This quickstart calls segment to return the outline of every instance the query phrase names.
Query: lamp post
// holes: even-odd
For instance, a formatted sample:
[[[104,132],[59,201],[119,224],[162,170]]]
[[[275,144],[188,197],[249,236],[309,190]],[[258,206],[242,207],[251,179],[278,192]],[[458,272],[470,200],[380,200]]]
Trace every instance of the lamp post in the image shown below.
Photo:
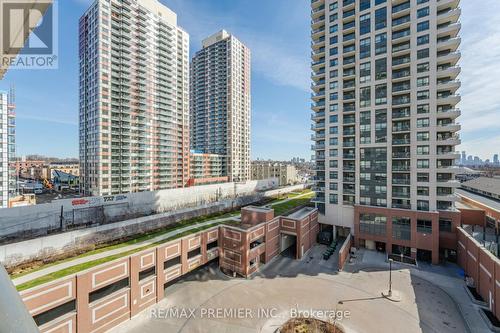
[[[392,295],[392,265],[393,259],[389,258],[390,273],[389,276],[389,287],[388,296],[391,297]]]

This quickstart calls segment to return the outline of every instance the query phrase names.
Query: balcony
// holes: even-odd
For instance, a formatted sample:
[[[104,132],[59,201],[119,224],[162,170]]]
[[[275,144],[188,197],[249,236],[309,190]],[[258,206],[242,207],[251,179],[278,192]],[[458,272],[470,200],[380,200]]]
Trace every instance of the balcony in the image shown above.
[[[313,93],[312,92],[311,97],[314,101],[317,101],[321,99],[324,99],[325,95],[325,91],[321,91],[317,93]],[[324,102],[323,105],[321,106],[324,106]]]
[[[458,7],[454,9],[448,8],[447,8],[440,10],[438,10],[437,15],[437,24],[441,24],[450,21],[454,23],[458,21],[460,17],[461,13],[461,9]]]
[[[411,183],[410,178],[394,178],[393,176],[392,180],[392,184],[395,185],[410,185]]]
[[[456,80],[439,80],[437,83],[437,89],[440,90],[446,90],[450,91],[454,93],[455,92],[459,89],[461,85],[460,81],[455,79]]]
[[[409,1],[402,3],[394,6],[394,4],[392,8],[392,17],[394,21],[397,17],[400,17],[406,15],[410,13],[410,8],[411,6],[410,1]]]
[[[393,151],[392,155],[393,159],[409,159],[411,157],[411,153],[408,151]]]
[[[323,133],[315,133],[317,134],[312,134],[311,136],[311,140],[313,140],[313,141],[325,139],[325,134]]]
[[[311,120],[316,120],[314,121],[322,119],[325,117],[325,112],[323,111],[319,111],[321,112],[318,112],[311,114]]]
[[[409,132],[411,130],[411,126],[409,124],[406,124],[402,125],[396,125],[392,127],[392,131],[393,133],[402,132]]]
[[[311,41],[311,47],[315,50],[325,46],[325,37],[321,37],[317,39]]]
[[[443,38],[438,38],[437,43],[437,52],[441,51],[446,50],[456,51],[460,45],[461,41],[461,37],[448,38],[450,37],[441,37]]]
[[[407,145],[411,144],[411,140],[408,136],[408,138],[393,138],[392,143],[392,145]]]
[[[460,31],[461,29],[461,23],[457,22],[458,23],[453,23],[447,22],[442,24],[438,25],[437,30],[437,37],[440,38],[446,36],[456,37]]]
[[[325,123],[323,122],[318,122],[320,123],[312,124],[311,125],[311,130],[317,131],[320,130],[324,130],[325,128]]]
[[[461,142],[460,138],[458,134],[455,133],[450,136],[438,136],[437,140],[437,144],[440,145],[455,146],[460,144]]]
[[[438,66],[437,71],[437,78],[450,77],[453,79],[457,79],[455,78],[460,74],[461,68],[458,66]]]
[[[315,111],[323,111],[325,104],[324,100],[320,101],[319,101],[315,103],[311,103],[311,108]]]
[[[455,8],[457,8],[460,2],[460,0],[438,0],[437,3],[437,9],[440,10],[450,7],[454,9]]]
[[[410,165],[403,165],[393,164],[392,167],[392,171],[395,172],[409,172],[411,169]]]
[[[461,128],[461,127],[460,123],[453,122],[447,123],[442,122],[438,122],[436,129],[436,131],[441,132],[446,132],[444,131],[451,132],[458,132]]]
[[[318,17],[311,20],[311,27],[312,29],[316,29],[322,26],[323,25],[324,27],[325,19],[325,15]]]
[[[319,37],[324,36],[325,32],[325,27],[323,26],[319,27],[321,28],[313,29],[311,32],[311,37],[314,39]]]
[[[437,112],[437,118],[447,118],[454,119],[458,118],[461,114],[461,110],[457,108],[442,108],[438,107]]]
[[[321,68],[321,67],[325,65],[325,60],[323,59],[319,59],[321,60],[311,62],[312,71],[313,70],[317,70]]]
[[[326,144],[314,144],[316,145],[311,145],[311,150],[324,150],[326,146],[324,145]]]
[[[440,54],[438,51],[437,58],[437,63],[438,65],[443,64],[452,64],[450,65],[454,66],[457,64],[461,57],[461,53],[458,51],[452,51],[454,52],[442,53]]]
[[[325,47],[322,47],[316,50],[313,50],[311,53],[311,58],[314,60],[318,60],[325,57]]]
[[[441,97],[438,96],[437,100],[437,104],[440,105],[444,105],[442,104],[455,106],[457,104],[461,101],[461,96],[458,94],[452,94],[448,95],[441,95]]]
[[[317,7],[311,9],[311,18],[314,19],[322,15],[323,15],[324,18],[325,9],[325,5],[324,4]]]
[[[442,150],[438,150],[437,153],[437,157],[440,159],[444,159],[455,160],[459,158],[460,158],[460,153],[455,151]]]
[[[459,197],[452,192],[454,191],[451,191],[451,193],[446,192],[442,192],[438,191],[436,194],[436,199],[439,201],[445,201],[454,202],[459,200]]]
[[[311,77],[315,82],[322,80],[325,81],[325,71],[326,70],[322,69],[315,72],[312,72]]]

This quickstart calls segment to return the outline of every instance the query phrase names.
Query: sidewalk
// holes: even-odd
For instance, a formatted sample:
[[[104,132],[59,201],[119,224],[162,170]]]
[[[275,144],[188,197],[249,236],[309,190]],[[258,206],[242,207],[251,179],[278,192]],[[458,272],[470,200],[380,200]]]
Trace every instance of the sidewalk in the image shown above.
[[[411,275],[429,282],[443,290],[454,302],[462,315],[468,327],[468,331],[472,333],[479,332],[491,332],[487,325],[479,313],[480,307],[471,300],[465,289],[465,283],[458,273],[459,267],[453,264],[441,265],[432,265],[424,263],[419,263],[418,269],[409,265],[404,265],[394,262],[393,265],[393,270],[406,270]],[[357,258],[353,264],[346,264],[345,270],[354,273],[362,269],[371,268],[379,268],[388,269],[388,264],[385,260],[385,254],[361,249],[357,251]]]
[[[239,220],[240,215],[236,216],[211,220],[177,229],[146,241],[131,245],[103,252],[79,258],[38,270],[20,277],[12,280],[15,286],[55,272],[77,265],[87,262],[100,259],[117,254],[129,251],[149,245],[169,238],[186,231],[215,223],[233,220]],[[295,197],[286,199],[270,204],[270,206],[274,206],[283,203],[308,195],[310,193],[305,193]]]

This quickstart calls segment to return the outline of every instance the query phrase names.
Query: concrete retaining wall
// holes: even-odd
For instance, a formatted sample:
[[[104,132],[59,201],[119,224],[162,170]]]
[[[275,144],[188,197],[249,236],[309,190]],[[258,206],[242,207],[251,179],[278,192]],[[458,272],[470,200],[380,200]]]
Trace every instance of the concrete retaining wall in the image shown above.
[[[233,199],[243,196],[276,189],[278,182],[278,178],[266,179],[268,180],[250,181],[243,183],[225,183],[150,192],[129,193],[120,195],[99,197],[91,197],[57,200],[50,203],[26,207],[18,207],[6,209],[0,209],[0,240],[7,241],[11,239],[24,239],[36,237],[66,230],[121,221],[137,217],[203,205],[226,199]]]
[[[75,253],[85,251],[96,245],[158,229],[183,220],[230,210],[259,201],[264,197],[273,196],[277,194],[275,190],[263,192],[257,192],[231,199],[220,200],[216,202],[206,203],[193,208],[183,208],[168,212],[131,219],[123,221],[74,230],[0,246],[0,262],[8,268],[32,261],[45,259],[66,253]],[[303,189],[305,185],[300,185],[279,189],[283,193]]]

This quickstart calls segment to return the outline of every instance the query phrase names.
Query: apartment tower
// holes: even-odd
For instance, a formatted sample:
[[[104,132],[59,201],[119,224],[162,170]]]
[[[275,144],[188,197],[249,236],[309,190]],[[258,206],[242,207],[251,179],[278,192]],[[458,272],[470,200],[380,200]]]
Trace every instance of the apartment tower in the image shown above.
[[[156,0],[96,0],[81,18],[79,23],[80,87],[80,152],[82,191],[88,195],[110,195],[129,192],[148,191],[186,186],[189,175],[189,35],[177,26],[176,14]]]
[[[223,166],[224,174],[228,176],[230,181],[243,181],[250,180],[250,129],[251,107],[250,72],[250,50],[240,40],[223,30],[201,41],[203,48],[194,55],[191,64],[191,87],[190,91],[191,103],[190,107],[191,135],[191,149],[199,153],[224,155],[224,162]]]
[[[317,194],[315,201],[321,213],[320,218],[324,230],[331,229],[335,236],[354,235],[356,245],[427,260],[438,261],[440,252],[448,254],[446,242],[440,242],[457,222],[454,191],[457,183],[454,179],[454,162],[458,156],[454,149],[460,142],[457,132],[461,129],[456,120],[460,113],[456,106],[460,100],[458,75],[460,16],[459,0],[311,0],[312,92],[313,146],[316,165]]]
[[[8,207],[9,199],[10,198],[16,195],[16,173],[14,159],[16,150],[15,139],[15,111],[13,89],[10,93],[0,91],[0,208],[4,208]]]

